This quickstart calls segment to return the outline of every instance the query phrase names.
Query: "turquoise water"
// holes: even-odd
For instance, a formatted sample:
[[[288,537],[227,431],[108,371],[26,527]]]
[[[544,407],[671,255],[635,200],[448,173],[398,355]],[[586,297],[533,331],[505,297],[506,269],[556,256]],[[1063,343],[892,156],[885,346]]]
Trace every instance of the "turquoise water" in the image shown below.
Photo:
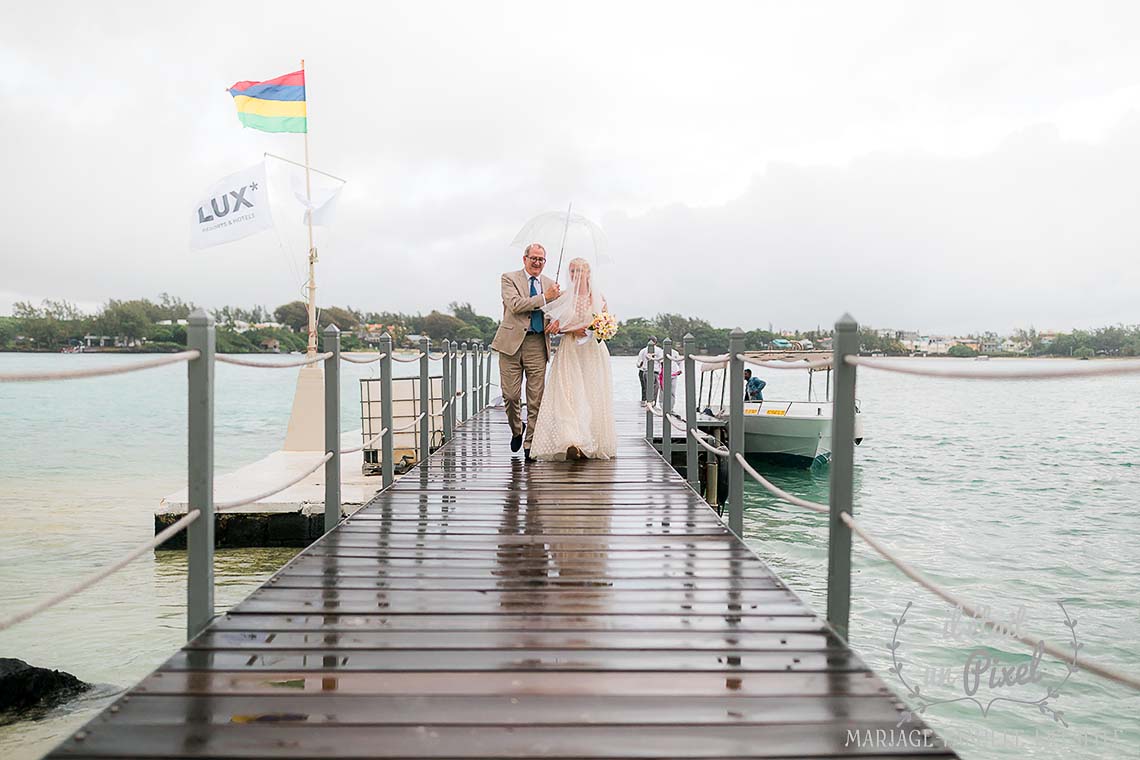
[[[939,582],[1004,616],[1023,606],[1027,628],[1057,645],[1069,640],[1058,601],[1075,617],[1082,654],[1140,674],[1140,424],[1140,377],[996,383],[924,380],[864,371],[858,385],[869,437],[857,451],[856,512],[864,525]],[[151,535],[151,515],[159,499],[183,485],[185,462],[185,368],[176,366],[116,377],[59,384],[0,385],[4,425],[0,452],[0,610],[19,609],[113,559]],[[106,703],[110,696],[144,676],[180,645],[184,635],[184,557],[177,552],[144,558],[100,586],[0,636],[0,654],[66,670],[100,686],[93,695],[38,719],[0,728],[0,757],[37,758]],[[967,758],[1088,758],[1137,756],[1140,739],[1140,695],[1078,671],[1053,699],[1069,729],[1025,704],[999,703],[984,718],[973,704],[933,705],[924,717]],[[906,689],[888,670],[895,618],[912,605],[897,636],[904,673],[935,697],[961,696],[961,686],[928,686],[923,678],[927,668],[961,669],[962,658],[980,645],[1008,660],[1027,651],[996,636],[952,638],[942,630],[947,608],[856,542],[851,641],[900,695]],[[220,365],[217,371],[217,461],[219,472],[242,466],[280,447],[292,399],[295,370],[265,371]],[[748,542],[817,610],[825,610],[827,532],[822,518],[776,502],[748,483],[745,524]],[[244,550],[218,553],[218,608],[235,604],[291,556],[291,550]],[[66,368],[135,361],[131,357],[0,354],[0,372]],[[772,466],[763,469],[780,487],[811,499],[826,502],[828,469],[794,470]],[[358,427],[357,378],[374,373],[371,366],[345,365],[343,393],[345,429]],[[801,373],[769,373],[765,398],[800,398],[806,385]],[[616,402],[634,404],[638,395],[632,358],[615,359]],[[1057,684],[1064,672],[1046,657],[1043,684]],[[1004,693],[1029,701],[1041,696],[1028,686]]]

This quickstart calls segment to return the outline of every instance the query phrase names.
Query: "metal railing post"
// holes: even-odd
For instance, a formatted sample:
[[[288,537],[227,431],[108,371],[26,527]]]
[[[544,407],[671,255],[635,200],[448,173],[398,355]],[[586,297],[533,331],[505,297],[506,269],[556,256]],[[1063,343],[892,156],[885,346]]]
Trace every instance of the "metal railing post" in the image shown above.
[[[392,395],[393,391],[392,373],[393,367],[393,341],[390,333],[386,332],[381,337],[380,349],[386,356],[380,361],[381,387],[381,425],[386,431],[381,439],[382,475],[382,486],[387,489],[394,481],[394,474],[393,417]]]
[[[480,380],[483,396],[481,401],[480,412],[490,405],[491,395],[491,381],[490,381],[493,352],[481,343],[480,346]]]
[[[673,344],[671,338],[666,337],[663,342],[662,383],[661,411],[662,454],[668,464],[672,465],[672,426],[668,416],[672,408],[671,380],[672,362],[671,354]]]
[[[743,413],[744,399],[743,361],[738,356],[744,349],[744,331],[739,326],[730,333],[729,346],[729,356],[730,377],[729,382],[730,404],[729,429],[729,486],[727,498],[729,507],[729,529],[739,537],[743,537],[743,470],[736,458],[737,454],[744,451],[744,418]]]
[[[460,347],[461,365],[461,389],[463,393],[461,401],[461,419],[465,423],[469,416],[469,408],[468,399],[470,391],[468,373],[468,360],[470,355],[468,349],[468,342],[463,342]],[[476,347],[473,343],[472,350]]]
[[[688,333],[683,337],[682,348],[684,356],[683,373],[685,377],[686,461],[686,476],[691,487],[699,492],[699,480],[698,445],[696,439],[687,431],[691,428],[696,428],[697,410],[695,367],[695,361],[691,355],[694,339],[692,335]]]
[[[324,363],[324,409],[325,450],[332,455],[325,465],[325,488],[324,527],[326,532],[334,529],[340,520],[341,508],[341,456],[339,451],[340,443],[340,329],[334,324],[329,324],[325,330],[323,341],[324,351],[332,354]]]
[[[833,365],[835,376],[831,439],[832,455],[830,469],[827,618],[837,635],[844,640],[848,639],[851,587],[851,530],[839,517],[844,511],[853,516],[853,475],[856,367],[846,361],[846,357],[859,354],[858,323],[848,314],[844,314],[836,324],[833,354]]]
[[[442,344],[441,371],[442,375],[441,386],[441,398],[444,405],[454,399],[453,378],[451,374],[452,342],[445,339]],[[444,441],[450,441],[452,437],[453,427],[450,413],[454,405],[443,408],[441,423]]]
[[[214,612],[214,391],[215,333],[214,319],[202,309],[197,309],[188,317],[187,348],[199,350],[201,356],[188,362],[188,511],[199,510],[200,516],[187,527],[187,639],[193,639],[211,622]]]
[[[646,419],[646,431],[645,436],[648,443],[653,447],[653,415],[650,408],[652,404],[655,379],[654,374],[654,344],[651,342],[647,342],[647,357],[645,387]]]
[[[420,351],[422,355],[420,361],[419,392],[420,398],[420,411],[423,415],[420,421],[420,445],[419,458],[422,468],[427,468],[427,460],[430,455],[430,404],[431,400],[429,374],[429,366],[430,340],[426,337],[421,337],[420,344]]]
[[[456,394],[459,387],[459,365],[460,360],[459,345],[458,341],[451,341],[449,358],[450,366],[451,387],[449,397],[451,400],[451,406],[447,409],[450,415],[452,432],[460,424],[459,405],[460,397]]]

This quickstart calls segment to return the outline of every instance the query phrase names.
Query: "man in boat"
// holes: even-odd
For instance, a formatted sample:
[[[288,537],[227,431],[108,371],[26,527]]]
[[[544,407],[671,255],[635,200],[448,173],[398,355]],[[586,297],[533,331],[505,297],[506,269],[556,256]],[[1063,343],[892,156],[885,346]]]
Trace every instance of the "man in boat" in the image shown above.
[[[762,392],[767,382],[758,377],[754,377],[751,369],[747,368],[744,371],[744,377],[746,385],[745,394],[745,401],[763,401]]]
[[[642,405],[647,402],[647,373],[650,356],[650,349],[652,349],[652,358],[655,362],[654,369],[654,377],[649,390],[652,398],[648,399],[651,403],[656,401],[657,388],[661,371],[664,355],[662,350],[657,347],[657,341],[655,337],[650,337],[647,346],[641,349],[637,356],[637,366],[638,370]]]

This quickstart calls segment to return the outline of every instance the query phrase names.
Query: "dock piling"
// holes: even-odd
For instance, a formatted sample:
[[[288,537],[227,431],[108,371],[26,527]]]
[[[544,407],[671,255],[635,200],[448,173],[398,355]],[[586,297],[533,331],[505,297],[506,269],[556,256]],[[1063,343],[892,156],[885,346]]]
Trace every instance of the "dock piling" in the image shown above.
[[[187,527],[187,639],[193,639],[211,622],[214,612],[214,405],[215,328],[213,317],[199,307],[188,317],[187,348],[199,351],[199,357],[188,361],[188,511],[199,510],[200,516]]]
[[[743,409],[744,397],[743,360],[740,356],[744,349],[744,331],[738,327],[730,333],[729,344],[729,389],[730,407],[729,430],[729,492],[727,496],[729,512],[729,528],[737,536],[743,538],[743,471],[736,458],[738,454],[744,451]]]
[[[672,464],[672,428],[669,418],[673,406],[672,389],[672,358],[673,344],[671,338],[666,337],[663,342],[662,384],[661,395],[661,420],[662,454],[667,463]]]
[[[461,389],[462,393],[461,404],[461,421],[465,423],[469,415],[469,394],[470,388],[468,374],[468,361],[474,354],[469,354],[468,343],[464,342],[460,345],[461,369]],[[474,349],[474,343],[471,348]]]
[[[856,367],[846,361],[848,356],[858,354],[859,348],[858,324],[850,315],[846,314],[836,322],[833,355],[833,365],[835,376],[831,447],[829,517],[827,619],[838,635],[846,641],[848,636],[851,587],[851,530],[840,516],[845,512],[853,516],[853,473]]]
[[[430,340],[426,337],[421,337],[419,346],[421,355],[419,381],[420,411],[422,415],[420,419],[419,462],[426,471],[430,450],[431,396],[430,391],[429,366]]]
[[[443,403],[441,425],[444,441],[450,441],[453,433],[451,411],[455,405],[447,406],[448,401],[455,399],[454,387],[455,379],[451,372],[452,368],[453,346],[452,341],[445,339],[441,347],[441,399]]]
[[[392,357],[393,345],[391,334],[387,331],[381,336],[380,349],[384,356],[380,363],[381,385],[381,423],[384,434],[381,438],[381,453],[382,487],[386,489],[394,483],[394,465],[393,458],[394,452],[392,424],[392,373],[393,361]]]
[[[654,342],[647,342],[647,359],[645,381],[645,437],[650,446],[654,446],[653,437],[653,415],[651,409],[654,397],[654,386],[655,382],[654,367]]]
[[[682,351],[684,358],[683,373],[685,377],[686,461],[686,476],[690,486],[699,493],[698,446],[696,439],[688,432],[689,428],[696,428],[697,408],[695,369],[695,361],[692,356],[694,337],[691,333],[686,333],[682,340]]]
[[[340,329],[334,324],[329,324],[325,330],[323,341],[324,351],[332,355],[324,361],[324,434],[325,450],[332,455],[325,464],[325,484],[324,529],[329,532],[339,523],[341,510],[340,455]]]

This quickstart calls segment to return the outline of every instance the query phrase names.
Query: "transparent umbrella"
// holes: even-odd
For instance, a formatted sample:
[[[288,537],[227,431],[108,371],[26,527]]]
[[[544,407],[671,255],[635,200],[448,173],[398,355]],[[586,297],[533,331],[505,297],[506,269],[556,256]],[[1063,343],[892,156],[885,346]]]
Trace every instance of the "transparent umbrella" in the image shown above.
[[[568,251],[572,257],[577,256],[589,257],[592,261],[597,262],[607,257],[607,239],[601,227],[581,214],[572,213],[572,205],[566,212],[554,211],[539,214],[525,223],[510,245],[524,248],[532,243],[541,243],[546,250],[548,259],[556,253],[558,257],[555,276],[556,281],[561,271],[563,254]]]

